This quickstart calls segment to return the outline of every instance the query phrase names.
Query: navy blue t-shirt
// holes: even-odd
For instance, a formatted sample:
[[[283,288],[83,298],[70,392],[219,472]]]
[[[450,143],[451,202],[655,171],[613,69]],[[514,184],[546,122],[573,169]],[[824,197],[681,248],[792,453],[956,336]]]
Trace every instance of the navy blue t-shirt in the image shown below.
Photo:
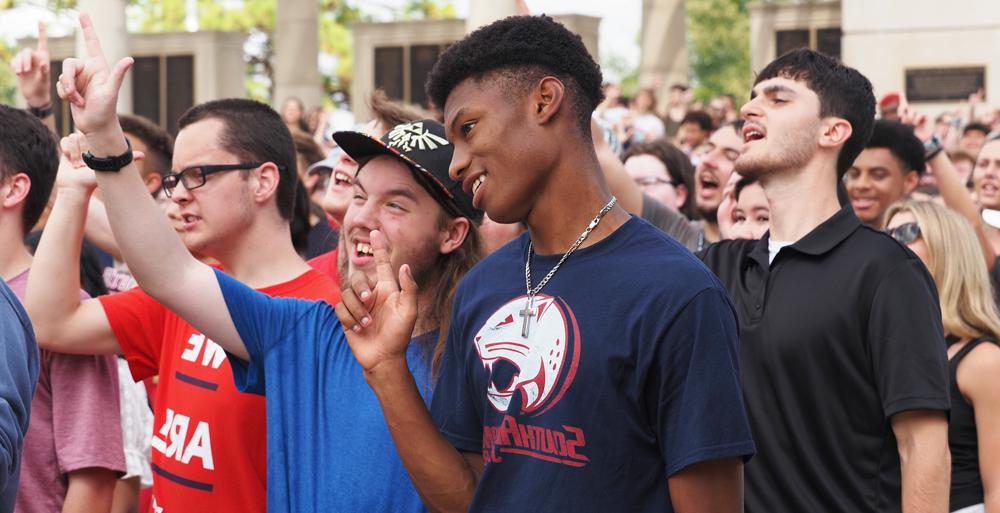
[[[21,453],[30,418],[30,409],[39,374],[39,354],[31,323],[26,312],[4,280],[0,279],[0,512],[7,513],[13,511],[19,482]]]
[[[399,458],[377,400],[350,349],[332,306],[326,303],[263,295],[216,269],[218,281],[234,323],[249,354],[250,361],[229,357],[238,390],[266,395],[268,459],[268,512],[356,512],[419,513],[426,511]],[[438,333],[432,332],[411,340],[406,355],[409,368],[425,401],[430,400],[430,358]]]
[[[692,464],[708,460],[751,456],[754,449],[742,401],[737,358],[737,325],[734,311],[719,281],[688,250],[644,221],[634,217],[607,238],[570,256],[536,298],[527,338],[521,336],[525,301],[524,267],[528,240],[527,233],[499,250],[467,273],[456,294],[451,326],[431,412],[443,435],[460,451],[482,452],[486,465],[469,511],[602,511],[657,512],[672,511],[666,478]],[[533,286],[556,264],[561,255],[532,258]]]

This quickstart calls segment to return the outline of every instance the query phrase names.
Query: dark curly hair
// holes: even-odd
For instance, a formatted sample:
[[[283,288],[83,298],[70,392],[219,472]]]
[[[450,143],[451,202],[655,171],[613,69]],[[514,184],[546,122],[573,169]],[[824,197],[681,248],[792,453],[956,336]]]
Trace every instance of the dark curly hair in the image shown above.
[[[820,104],[819,116],[823,118],[831,116],[845,119],[852,126],[852,134],[841,148],[837,164],[837,177],[841,178],[867,144],[871,136],[875,115],[875,100],[872,85],[868,79],[855,69],[844,65],[834,58],[816,51],[805,48],[800,48],[786,53],[768,64],[756,78],[754,85],[771,78],[780,77],[805,82],[810,90],[817,94]]]
[[[504,89],[514,94],[522,93],[535,85],[546,76],[554,76],[564,83],[567,92],[566,96],[582,134],[590,138],[590,116],[603,99],[601,71],[579,36],[548,16],[513,16],[482,27],[451,46],[441,55],[428,77],[426,85],[427,94],[433,103],[442,109],[451,91],[466,79],[498,78],[506,82]]]
[[[886,148],[900,162],[904,176],[911,171],[915,171],[919,174],[923,174],[925,169],[924,145],[915,134],[912,127],[898,122],[886,120],[876,120],[871,138],[865,148]]]

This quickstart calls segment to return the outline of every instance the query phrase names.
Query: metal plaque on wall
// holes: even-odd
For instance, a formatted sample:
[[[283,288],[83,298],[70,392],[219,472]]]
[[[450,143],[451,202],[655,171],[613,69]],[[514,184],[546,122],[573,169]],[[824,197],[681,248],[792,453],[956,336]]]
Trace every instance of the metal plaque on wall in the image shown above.
[[[907,99],[911,101],[954,101],[967,99],[969,95],[985,88],[985,67],[957,67],[953,68],[931,68],[909,69],[905,70],[905,87]]]

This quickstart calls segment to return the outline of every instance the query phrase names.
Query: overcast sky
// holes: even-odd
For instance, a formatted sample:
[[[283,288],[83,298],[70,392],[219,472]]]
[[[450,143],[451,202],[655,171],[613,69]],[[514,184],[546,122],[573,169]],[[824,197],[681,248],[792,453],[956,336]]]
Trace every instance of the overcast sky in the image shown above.
[[[575,0],[571,2],[564,0],[527,0],[530,9],[537,14],[584,14],[600,17],[600,60],[605,61],[612,55],[620,56],[633,66],[638,64],[639,56],[638,40],[640,27],[641,0]],[[54,13],[43,7],[29,5],[0,13],[0,37],[4,37],[9,45],[19,38],[35,35],[37,21],[42,20],[51,23],[57,21]],[[393,8],[403,5],[403,0],[348,0],[359,6],[367,13],[378,18],[391,18]],[[72,29],[74,21],[71,17],[65,16],[50,28],[50,36],[66,35]],[[458,16],[466,17],[470,1],[486,2],[492,0],[453,0]],[[222,0],[238,4],[239,0]],[[45,2],[38,0],[38,5]]]

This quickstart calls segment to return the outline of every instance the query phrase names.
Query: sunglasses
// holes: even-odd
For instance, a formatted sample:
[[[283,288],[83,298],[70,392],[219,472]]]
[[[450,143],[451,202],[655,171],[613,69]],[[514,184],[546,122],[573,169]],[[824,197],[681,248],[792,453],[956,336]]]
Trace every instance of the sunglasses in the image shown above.
[[[918,239],[921,235],[921,231],[919,225],[914,222],[913,222],[900,225],[886,231],[890,236],[902,244],[908,245]]]

